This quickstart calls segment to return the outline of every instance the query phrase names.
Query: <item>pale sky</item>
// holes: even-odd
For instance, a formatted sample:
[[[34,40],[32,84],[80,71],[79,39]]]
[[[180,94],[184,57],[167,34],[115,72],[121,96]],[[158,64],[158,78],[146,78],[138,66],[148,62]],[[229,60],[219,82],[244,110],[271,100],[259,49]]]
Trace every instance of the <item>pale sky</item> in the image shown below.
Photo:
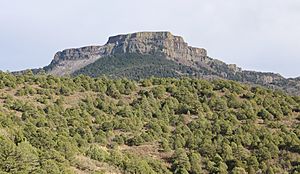
[[[219,59],[228,63],[234,63],[244,69],[262,71],[270,71],[279,73],[287,77],[293,77],[300,76],[300,0],[108,0],[104,1],[98,0],[0,0],[0,71],[10,71],[41,67],[49,64],[56,52],[68,48],[92,45],[101,45],[105,44],[109,36],[123,33],[130,33],[138,31],[169,31],[176,35],[182,36],[189,45],[207,49],[209,56]]]

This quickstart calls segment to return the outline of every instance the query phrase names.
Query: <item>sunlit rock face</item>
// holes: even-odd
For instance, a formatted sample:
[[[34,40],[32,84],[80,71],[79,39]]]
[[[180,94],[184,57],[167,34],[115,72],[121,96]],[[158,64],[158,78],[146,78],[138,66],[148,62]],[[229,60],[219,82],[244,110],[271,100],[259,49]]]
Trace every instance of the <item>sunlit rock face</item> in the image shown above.
[[[111,54],[117,53],[121,54],[122,53],[130,53],[151,54],[161,54],[173,59],[196,60],[201,60],[207,56],[206,50],[202,48],[195,48],[191,47],[184,41],[182,37],[173,35],[169,32],[141,32],[137,33],[123,35],[119,35],[110,37],[106,45],[107,47],[111,48]]]

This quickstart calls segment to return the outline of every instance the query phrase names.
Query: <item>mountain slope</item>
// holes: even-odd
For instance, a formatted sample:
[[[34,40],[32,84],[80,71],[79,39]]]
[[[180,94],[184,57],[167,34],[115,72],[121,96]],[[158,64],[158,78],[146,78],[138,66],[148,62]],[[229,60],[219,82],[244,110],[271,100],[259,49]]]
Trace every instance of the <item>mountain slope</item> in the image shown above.
[[[137,80],[142,79],[148,78],[152,76],[159,77],[170,77],[193,76],[199,76],[204,75],[207,71],[198,69],[175,62],[165,58],[165,57],[158,55],[145,55],[133,53],[126,53],[122,54],[118,54],[111,56],[107,56],[100,59],[91,64],[90,64],[79,70],[75,71],[72,75],[76,76],[82,74],[87,75],[93,77],[97,77],[102,75],[106,75],[110,77],[116,78],[120,78],[124,77]]]
[[[206,49],[191,47],[185,42],[182,37],[173,35],[169,32],[139,32],[130,34],[113,36],[109,38],[108,42],[102,46],[91,46],[74,49],[68,49],[57,53],[50,65],[43,68],[47,73],[60,76],[67,75],[77,75],[81,73],[92,76],[96,76],[104,74],[116,77],[126,77],[136,79],[138,77],[142,78],[152,76],[163,77],[168,76],[173,77],[184,76],[186,75],[206,78],[210,79],[215,78],[221,78],[239,81],[240,82],[261,85],[274,89],[281,89],[295,95],[300,95],[300,79],[287,79],[278,74],[272,73],[266,73],[251,71],[245,71],[233,64],[227,64],[219,60],[208,57]],[[136,60],[127,54],[136,54]],[[107,70],[115,67],[116,65],[120,70]],[[163,70],[159,65],[165,63]],[[122,57],[125,59],[130,57],[130,60],[123,60]],[[178,68],[184,69],[182,73]],[[176,68],[173,70],[169,69],[172,67]],[[120,61],[126,64],[121,65]],[[97,68],[104,68],[102,71]],[[133,68],[133,64],[138,67]],[[152,65],[147,66],[148,62]],[[165,73],[161,72],[166,69]],[[108,60],[111,56],[111,61]],[[144,67],[145,72],[141,67]],[[132,73],[135,74],[133,78]],[[174,64],[171,66],[168,64]]]
[[[57,77],[49,75],[38,75],[26,74],[17,76],[0,72],[0,173],[7,174],[51,173],[84,174],[109,173],[132,174],[151,174],[192,173],[199,174],[230,173],[234,174],[253,173],[287,173],[296,174],[300,172],[300,97],[293,97],[281,92],[269,90],[259,87],[254,87],[227,80],[216,80],[210,81],[193,78],[150,78],[138,82],[125,79],[91,78],[87,76],[65,77]]]

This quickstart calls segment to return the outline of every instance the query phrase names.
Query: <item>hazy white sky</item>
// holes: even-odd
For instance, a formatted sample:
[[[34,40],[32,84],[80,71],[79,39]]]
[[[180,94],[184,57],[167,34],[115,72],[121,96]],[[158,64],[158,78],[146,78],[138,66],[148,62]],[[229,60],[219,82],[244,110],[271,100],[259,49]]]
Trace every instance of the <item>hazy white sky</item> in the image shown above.
[[[170,31],[174,34],[183,36],[186,42],[191,46],[207,48],[209,56],[230,63],[236,63],[244,69],[278,72],[287,77],[293,77],[300,76],[300,0],[110,0],[104,1],[96,0],[0,0],[0,70],[18,70],[45,66],[50,63],[55,52],[66,48],[90,45],[103,45],[109,36],[122,33],[128,33],[138,31]]]

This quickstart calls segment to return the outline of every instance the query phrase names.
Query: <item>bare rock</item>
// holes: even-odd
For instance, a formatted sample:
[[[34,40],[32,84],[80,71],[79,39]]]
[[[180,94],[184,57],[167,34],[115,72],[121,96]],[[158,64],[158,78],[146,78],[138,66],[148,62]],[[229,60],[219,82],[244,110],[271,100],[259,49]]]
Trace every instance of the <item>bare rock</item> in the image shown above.
[[[199,60],[204,59],[207,55],[206,49],[201,48],[197,48],[191,47],[184,41],[182,37],[173,35],[169,32],[141,32],[137,33],[129,34],[125,35],[121,35],[110,37],[106,45],[111,48],[111,54],[119,53],[117,54],[128,53],[153,54],[161,54],[173,59],[194,60]]]

